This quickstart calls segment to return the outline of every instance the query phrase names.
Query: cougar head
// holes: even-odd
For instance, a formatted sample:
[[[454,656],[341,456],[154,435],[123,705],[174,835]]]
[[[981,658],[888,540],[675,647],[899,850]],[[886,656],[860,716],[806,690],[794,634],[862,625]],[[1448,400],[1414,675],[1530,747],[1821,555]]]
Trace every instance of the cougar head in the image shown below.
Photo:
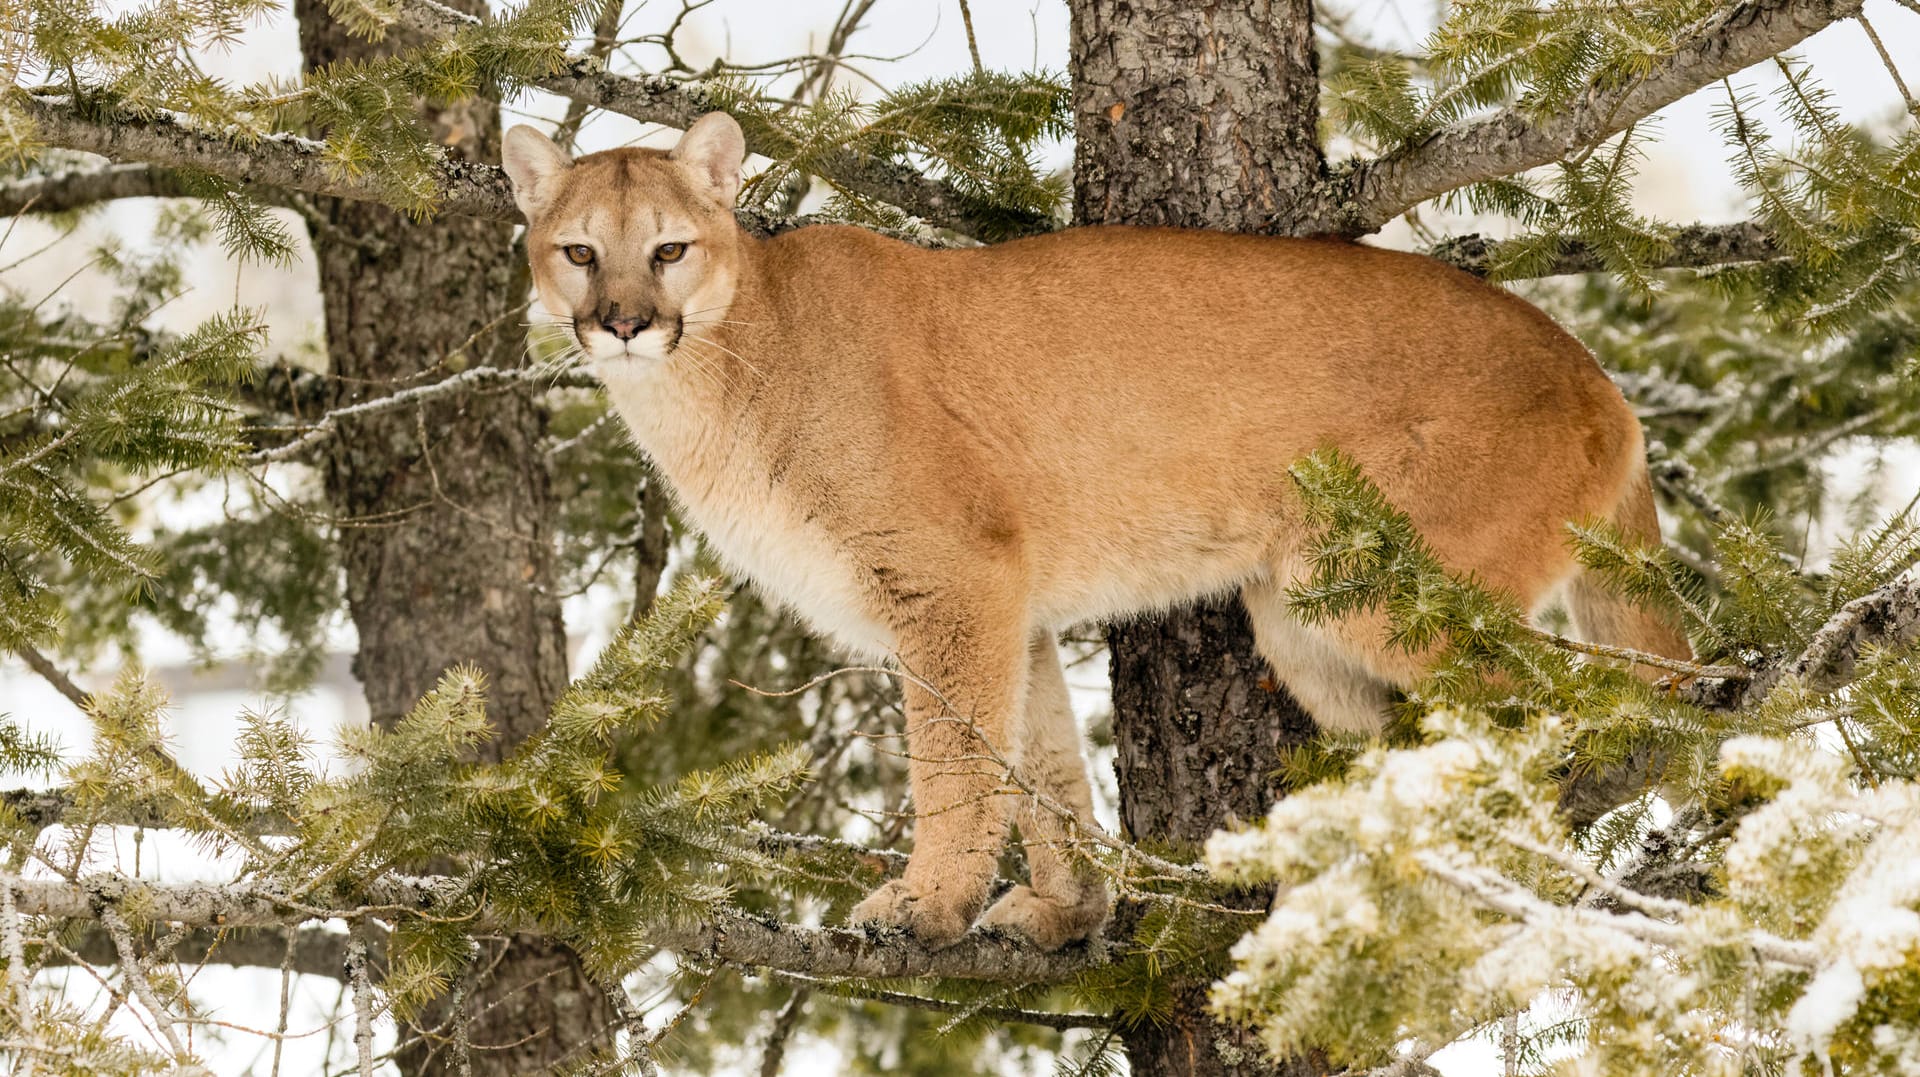
[[[672,151],[625,147],[573,158],[538,130],[521,124],[506,132],[502,161],[528,225],[527,244],[534,284],[543,307],[558,321],[570,321],[574,335],[591,366],[670,358],[691,325],[724,320],[741,274],[742,235],[732,216],[745,150],[742,132],[730,115],[705,114],[688,129]]]

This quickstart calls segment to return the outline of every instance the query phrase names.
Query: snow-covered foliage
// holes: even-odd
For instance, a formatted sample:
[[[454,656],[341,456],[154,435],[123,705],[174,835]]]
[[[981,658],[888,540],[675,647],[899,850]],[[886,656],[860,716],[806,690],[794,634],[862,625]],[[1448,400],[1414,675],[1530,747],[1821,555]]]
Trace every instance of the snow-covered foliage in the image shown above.
[[[1393,564],[1396,585],[1432,599],[1414,607],[1377,594],[1400,628],[1425,616],[1452,657],[1407,707],[1418,723],[1404,746],[1372,745],[1327,779],[1279,802],[1261,826],[1217,835],[1206,849],[1209,868],[1230,882],[1277,888],[1270,915],[1233,948],[1234,968],[1213,989],[1220,1014],[1255,1025],[1276,1056],[1322,1047],[1335,1061],[1365,1067],[1416,1057],[1531,1010],[1512,1060],[1571,1074],[1920,1073],[1920,793],[1910,753],[1920,656],[1899,640],[1912,635],[1911,543],[1892,561],[1873,558],[1892,604],[1876,615],[1887,645],[1870,645],[1852,677],[1836,677],[1823,658],[1866,619],[1859,601],[1817,620],[1819,583],[1775,608],[1806,613],[1805,627],[1749,643],[1791,659],[1783,675],[1756,674],[1731,698],[1713,693],[1714,669],[1652,689],[1672,697],[1656,715],[1664,762],[1644,774],[1645,791],[1596,825],[1576,831],[1567,821],[1565,783],[1586,755],[1575,699],[1591,702],[1615,672],[1541,659],[1555,641],[1514,621],[1461,622],[1479,590],[1438,572],[1404,520],[1341,460],[1323,456],[1296,469],[1313,508],[1330,525],[1322,565],[1353,580],[1364,602],[1365,563]],[[1738,620],[1737,600],[1700,611],[1715,621]],[[1484,706],[1489,682],[1504,698],[1499,708]],[[1860,561],[1855,545],[1836,564]]]
[[[1858,789],[1845,762],[1812,739],[1736,738],[1721,752],[1726,775],[1765,801],[1730,826],[1712,895],[1693,904],[1632,890],[1627,882],[1647,865],[1638,856],[1601,866],[1586,855],[1556,816],[1552,774],[1569,749],[1564,727],[1550,717],[1512,731],[1473,714],[1436,710],[1422,726],[1434,742],[1414,749],[1369,749],[1345,780],[1317,787],[1277,805],[1263,827],[1219,835],[1207,847],[1210,867],[1235,881],[1280,884],[1271,917],[1234,947],[1235,968],[1213,992],[1221,1013],[1257,1023],[1276,1054],[1329,1045],[1337,1060],[1366,1066],[1433,1049],[1533,1005],[1581,1028],[1557,1058],[1565,1073],[1737,1074],[1805,1063],[1807,1071],[1920,1073],[1920,790],[1911,780]]]

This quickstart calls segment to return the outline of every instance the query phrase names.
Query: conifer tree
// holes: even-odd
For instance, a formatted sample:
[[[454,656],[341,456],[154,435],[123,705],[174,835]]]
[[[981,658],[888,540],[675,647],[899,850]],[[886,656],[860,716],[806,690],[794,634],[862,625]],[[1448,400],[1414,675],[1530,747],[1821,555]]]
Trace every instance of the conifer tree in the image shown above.
[[[1831,0],[1642,0],[1622,5],[1456,0],[1417,47],[1394,46],[1341,11],[1288,3],[1074,0],[1067,72],[986,70],[855,93],[858,29],[888,11],[849,0],[812,55],[689,64],[681,34],[703,0],[664,13],[610,0],[517,3],[22,0],[8,11],[0,210],[69,226],[102,202],[162,197],[156,244],[97,249],[88,264],[113,301],[78,309],[60,288],[0,292],[0,644],[85,709],[93,742],[67,752],[22,714],[1,716],[0,903],[0,1058],[20,1073],[197,1072],[229,1035],[198,974],[205,965],[257,966],[339,985],[337,1069],[349,1072],[779,1072],[793,1044],[823,1040],[875,1072],[1221,1073],[1427,1072],[1437,1050],[1476,1038],[1496,1045],[1507,1071],[1920,1073],[1920,670],[1917,506],[1830,505],[1832,463],[1883,454],[1920,424],[1920,109],[1889,45],[1920,32],[1920,9]],[[1053,954],[980,932],[945,950],[831,925],[901,862],[906,818],[896,687],[886,671],[852,670],[752,593],[722,579],[581,373],[557,367],[530,320],[516,212],[496,160],[500,113],[539,94],[563,101],[562,139],[604,113],[677,128],[716,108],[739,118],[754,153],[738,217],[759,235],[839,219],[930,246],[1000,242],[1076,223],[1143,223],[1360,239],[1404,218],[1430,255],[1524,292],[1584,338],[1642,417],[1670,541],[1643,549],[1591,521],[1571,521],[1567,541],[1617,588],[1683,617],[1698,654],[1652,687],[1623,668],[1652,658],[1576,644],[1438,562],[1411,525],[1335,447],[1292,468],[1318,553],[1292,597],[1308,618],[1384,609],[1401,645],[1443,656],[1374,743],[1321,738],[1259,662],[1231,597],[1148,622],[1073,632],[1072,647],[1112,661],[1119,831],[1082,822],[1072,852],[1109,878],[1120,905],[1108,938]],[[211,657],[217,636],[244,633],[277,694],[311,682],[339,619],[352,623],[372,724],[324,747],[272,706],[244,716],[233,769],[196,776],[169,754],[165,696],[139,660],[156,628]],[[305,229],[326,314],[323,356],[274,354],[257,313],[236,309],[185,332],[158,328],[196,243],[253,263],[295,258]],[[1663,107],[1696,92],[1712,97],[1726,162],[1753,215],[1735,226],[1648,220],[1633,205],[1635,170]],[[1795,48],[1827,27],[1858,35],[1886,72],[1885,118],[1851,122]],[[300,76],[236,84],[204,63],[278,9],[299,23]],[[168,882],[111,858],[114,837],[162,828],[191,837],[216,876]],[[569,680],[563,595],[623,593],[611,642]],[[1465,209],[1512,228],[1500,241],[1433,231],[1434,218]],[[1072,177],[1041,168],[1042,145],[1071,138]]]

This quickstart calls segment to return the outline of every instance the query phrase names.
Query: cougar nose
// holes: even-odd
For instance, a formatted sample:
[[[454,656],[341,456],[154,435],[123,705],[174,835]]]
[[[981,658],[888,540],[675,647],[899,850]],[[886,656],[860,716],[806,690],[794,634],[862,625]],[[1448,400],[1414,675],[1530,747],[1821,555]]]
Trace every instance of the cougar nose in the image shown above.
[[[650,320],[635,316],[608,316],[601,319],[601,326],[622,341],[631,340],[650,324]]]

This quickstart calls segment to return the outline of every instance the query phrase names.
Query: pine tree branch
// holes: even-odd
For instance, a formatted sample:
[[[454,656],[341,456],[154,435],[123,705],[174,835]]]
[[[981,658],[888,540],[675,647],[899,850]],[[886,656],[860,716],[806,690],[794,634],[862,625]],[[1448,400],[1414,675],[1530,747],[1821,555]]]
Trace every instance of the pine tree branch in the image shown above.
[[[1614,78],[1592,83],[1574,106],[1543,117],[1513,106],[1484,119],[1452,125],[1416,144],[1352,166],[1344,175],[1336,174],[1332,201],[1320,207],[1320,231],[1370,233],[1419,203],[1472,183],[1514,174],[1552,162],[1597,143],[1700,88],[1787,50],[1830,24],[1857,15],[1861,0],[1744,0],[1706,19],[1678,50],[1655,65],[1644,77],[1624,81]]]
[[[385,203],[393,196],[366,177],[341,173],[320,142],[291,135],[275,135],[241,141],[210,132],[169,117],[146,117],[121,114],[98,116],[63,97],[16,97],[15,105],[35,121],[37,137],[45,144],[97,154],[116,162],[145,164],[207,172],[264,193],[269,203],[280,202],[276,190]],[[500,167],[448,159],[439,166],[435,180],[436,212],[517,223],[523,220],[513,202],[509,181]],[[785,216],[745,208],[735,213],[740,227],[757,236],[771,236],[822,222],[821,218]],[[926,247],[944,247],[956,244],[913,232],[874,227],[874,232]]]
[[[1847,603],[1816,632],[1801,653],[1791,659],[1763,665],[1740,677],[1704,676],[1687,681],[1678,691],[1686,702],[1709,711],[1726,712],[1738,710],[1763,700],[1784,678],[1803,678],[1817,691],[1832,691],[1851,682],[1860,653],[1872,647],[1905,645],[1920,637],[1920,576],[1908,574]],[[1643,741],[1633,746],[1622,760],[1610,766],[1569,776],[1562,784],[1558,805],[1561,814],[1576,827],[1587,827],[1618,806],[1648,791],[1664,772],[1668,759],[1664,749]]]
[[[706,112],[719,110],[735,96],[703,83],[658,76],[622,76],[606,71],[602,62],[592,56],[568,56],[561,71],[534,81],[542,88],[572,101],[649,123],[684,129]],[[924,175],[911,168],[848,150],[810,157],[810,169],[840,187],[894,206],[933,225],[971,236],[980,231],[980,222],[961,193],[951,185]],[[399,7],[400,25],[439,39],[481,24],[479,19],[432,0],[407,0]],[[742,116],[749,152],[781,160],[795,156],[803,148],[784,133],[751,115]],[[1013,232],[1023,234],[1048,231],[1053,222],[1036,214],[1018,216]]]
[[[64,789],[24,789],[0,790],[0,806],[17,818],[25,827],[38,830],[65,822],[76,807],[72,794]],[[119,799],[110,810],[88,810],[85,822],[152,829],[182,827],[180,805],[176,800],[154,799]],[[233,821],[238,828],[252,835],[283,835],[295,832],[291,822],[277,813],[261,810],[246,819]]]
[[[1105,961],[1103,950],[1078,946],[1047,954],[1006,936],[977,932],[942,950],[929,950],[904,933],[806,927],[725,911],[706,920],[662,925],[648,933],[652,945],[695,958],[821,977],[871,979],[950,978],[1021,984],[1060,982]],[[279,927],[333,917],[355,919],[458,915],[474,931],[538,932],[531,925],[501,924],[466,908],[466,885],[448,877],[383,876],[366,889],[363,906],[329,907],[290,901],[270,892],[238,883],[157,883],[104,872],[71,884],[64,880],[21,880],[14,885],[19,913],[68,920],[100,921],[104,909],[132,908],[147,922],[163,921],[190,927]]]
[[[822,991],[839,998],[856,1001],[874,1001],[906,1008],[961,1015],[965,1018],[1028,1024],[1062,1030],[1082,1028],[1105,1028],[1112,1025],[1114,1020],[1111,1014],[1043,1011],[1015,1007],[983,1005],[973,1001],[959,1001],[869,987],[861,984],[841,982],[774,970],[770,977],[797,987],[796,997],[803,992]]]
[[[288,931],[282,928],[259,928],[238,931],[219,927],[200,927],[188,932],[173,943],[171,955],[158,960],[191,966],[208,965],[278,969],[287,963]],[[291,972],[344,980],[348,936],[342,931],[315,927],[293,931]],[[118,950],[111,933],[103,927],[89,925],[61,935],[62,949],[45,951],[41,962],[47,966],[67,966],[77,961],[98,967],[118,964]]]
[[[46,144],[98,154],[117,162],[142,162],[167,168],[195,169],[248,185],[360,200],[387,201],[392,197],[366,174],[354,175],[342,171],[320,142],[282,133],[244,140],[210,132],[164,116],[146,117],[122,113],[102,114],[78,105],[68,97],[17,95],[11,104],[34,122],[36,137]],[[446,159],[438,167],[434,185],[439,212],[506,221],[520,220],[505,173],[496,167]]]
[[[1103,961],[1103,956],[1081,947],[1047,955],[1009,938],[974,934],[952,949],[928,951],[903,935],[831,928],[808,928],[733,912],[706,922],[665,926],[650,937],[661,948],[745,966],[772,968],[796,975],[845,978],[946,977],[1003,982],[1056,982]],[[464,893],[458,880],[441,877],[384,876],[366,895],[368,906],[333,908],[282,902],[269,892],[236,883],[155,884],[110,873],[85,878],[81,884],[37,880],[23,883],[22,913],[80,920],[96,919],[96,909],[134,902],[143,918],[211,931],[286,926],[335,915],[394,915],[400,910],[430,915]],[[868,860],[885,875],[904,866],[904,854],[754,826],[745,833],[765,854],[843,852]],[[57,824],[74,808],[71,796],[61,789],[0,791],[0,803],[35,828]],[[278,966],[284,957],[284,936],[269,944],[228,936],[207,959],[209,963]],[[332,941],[301,936],[296,969],[340,977],[346,942],[344,934]],[[158,803],[132,805],[103,822],[156,828],[178,826],[177,815]],[[263,812],[252,829],[262,833],[287,833],[288,821]],[[190,950],[209,948],[216,935],[197,933],[180,944]],[[483,917],[472,922],[475,931],[507,929]],[[91,952],[75,947],[83,959]]]
[[[1869,648],[1904,645],[1920,637],[1920,575],[1908,574],[1846,603],[1812,636],[1807,646],[1794,659],[1761,669],[1747,682],[1703,678],[1687,687],[1689,701],[1711,710],[1731,710],[1763,700],[1779,683],[1790,678],[1802,679],[1816,691],[1833,691],[1851,682],[1860,654]]]
[[[187,197],[197,193],[189,190],[190,183],[177,172],[144,164],[121,164],[24,177],[0,184],[0,216],[12,216],[27,212],[54,213],[71,211],[114,200],[145,197]]]
[[[864,846],[839,839],[780,831],[754,820],[732,832],[765,856],[845,856],[859,861],[882,877],[895,876],[904,870],[908,855],[894,850]],[[0,790],[0,806],[18,818],[24,826],[38,830],[64,822],[75,807],[73,795],[64,788],[27,789]],[[118,800],[114,811],[87,814],[87,823],[161,829],[181,826],[178,803],[166,800]],[[294,834],[296,829],[288,818],[275,812],[261,810],[236,825],[255,836]]]
[[[1648,269],[1702,268],[1728,264],[1775,260],[1786,256],[1763,227],[1753,221],[1722,225],[1689,225],[1676,229],[1669,238],[1667,255],[1644,267]],[[1479,276],[1486,276],[1500,261],[1504,241],[1490,240],[1474,233],[1444,240],[1425,251],[1428,256]],[[1600,256],[1584,243],[1574,239],[1551,263],[1522,274],[1507,274],[1501,279],[1518,279],[1608,271]]]

